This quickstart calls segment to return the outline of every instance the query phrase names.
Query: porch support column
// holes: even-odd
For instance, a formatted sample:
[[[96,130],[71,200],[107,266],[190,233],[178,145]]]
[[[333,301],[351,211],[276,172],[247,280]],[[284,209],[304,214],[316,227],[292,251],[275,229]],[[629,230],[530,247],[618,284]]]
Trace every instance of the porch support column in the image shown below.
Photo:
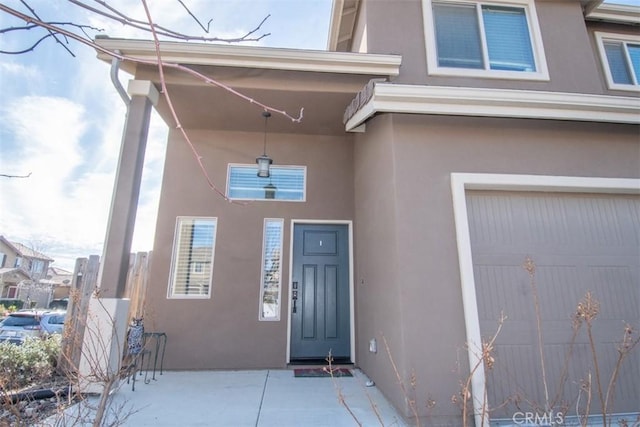
[[[107,231],[104,246],[98,283],[101,297],[112,298],[124,298],[133,234],[141,183],[142,173],[152,106],[157,104],[159,94],[152,82],[133,80],[129,82],[128,93],[132,96],[127,109],[126,118],[110,211]]]
[[[127,318],[130,301],[125,298],[125,291],[133,233],[140,190],[143,165],[152,105],[157,103],[160,94],[150,81],[133,81],[129,83],[128,92],[131,96],[127,106],[126,120],[122,140],[107,230],[97,283],[99,294],[91,297],[86,319],[79,367],[80,381],[80,388],[83,393],[108,393],[119,376],[121,361],[126,343]]]

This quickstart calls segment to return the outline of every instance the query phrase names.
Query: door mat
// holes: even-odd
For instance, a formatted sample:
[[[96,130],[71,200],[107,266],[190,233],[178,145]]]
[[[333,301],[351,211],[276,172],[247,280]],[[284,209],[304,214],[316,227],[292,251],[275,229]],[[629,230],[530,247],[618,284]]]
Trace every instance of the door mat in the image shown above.
[[[303,377],[331,377],[331,375],[328,371],[323,368],[299,368],[294,370],[294,377],[302,378]],[[351,377],[353,376],[350,370],[345,368],[333,368],[333,377]]]

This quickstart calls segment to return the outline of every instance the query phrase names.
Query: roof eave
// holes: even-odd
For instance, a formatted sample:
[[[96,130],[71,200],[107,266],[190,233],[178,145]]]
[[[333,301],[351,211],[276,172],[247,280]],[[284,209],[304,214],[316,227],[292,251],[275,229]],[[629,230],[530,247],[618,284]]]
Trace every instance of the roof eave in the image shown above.
[[[394,55],[370,54],[261,47],[178,42],[160,42],[161,57],[163,62],[191,65],[218,66],[296,71],[370,75],[392,77],[398,75],[402,56]],[[100,37],[95,40],[96,44],[107,51],[118,51],[126,57],[157,64],[156,46],[153,41]],[[135,73],[135,63],[125,60],[121,67],[128,72]],[[98,50],[98,58],[110,62],[112,58],[108,53]]]
[[[333,0],[330,22],[327,46],[327,50],[332,51],[349,51],[358,14],[359,5],[361,0]]]
[[[610,4],[603,3],[601,2],[593,2],[589,5],[595,5],[595,7],[585,8],[585,18],[589,20],[593,20],[632,25],[640,25],[640,7],[628,5]]]
[[[363,103],[345,118],[345,131],[360,131],[368,119],[379,113],[397,113],[463,116],[516,118],[600,122],[640,125],[640,106],[636,97],[628,97],[522,90],[432,86],[391,84],[383,82],[375,82],[363,99]]]

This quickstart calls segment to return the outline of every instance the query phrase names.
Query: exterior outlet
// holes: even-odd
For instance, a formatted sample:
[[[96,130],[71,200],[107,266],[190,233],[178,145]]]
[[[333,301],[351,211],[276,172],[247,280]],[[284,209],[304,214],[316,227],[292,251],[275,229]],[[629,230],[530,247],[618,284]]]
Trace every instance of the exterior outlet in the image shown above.
[[[375,338],[374,338],[370,340],[369,345],[369,351],[372,353],[377,353],[377,342]]]

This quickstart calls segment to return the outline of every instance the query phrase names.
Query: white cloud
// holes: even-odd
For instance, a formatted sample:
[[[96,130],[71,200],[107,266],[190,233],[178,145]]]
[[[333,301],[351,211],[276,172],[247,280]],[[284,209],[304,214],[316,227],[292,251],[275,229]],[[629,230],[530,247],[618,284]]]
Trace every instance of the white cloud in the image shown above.
[[[35,67],[15,62],[9,61],[0,61],[0,72],[6,76],[3,78],[14,78],[18,76],[22,78],[27,78],[31,79],[39,77],[39,71]],[[0,59],[2,58],[0,55]]]
[[[14,159],[13,163],[25,168],[49,170],[46,163],[50,161],[57,162],[63,162],[67,165],[74,166],[80,162],[82,157],[78,150],[79,142],[85,130],[84,120],[84,107],[65,98],[36,96],[28,96],[13,100],[5,106],[3,115],[5,126],[12,130],[19,145],[20,157]]]
[[[123,123],[123,112],[116,107],[110,117],[102,117],[104,123],[98,133],[100,139],[91,141],[87,148],[81,142],[91,123],[84,108],[68,99],[44,97],[26,97],[15,100],[2,111],[1,119],[7,131],[16,140],[9,161],[2,164],[3,173],[21,174],[32,173],[28,179],[0,179],[0,205],[6,208],[0,210],[0,234],[5,234],[9,239],[24,242],[41,241],[44,251],[55,259],[57,265],[71,269],[75,258],[101,254],[107,225]],[[146,251],[152,248],[166,138],[166,126],[156,116],[151,126],[145,159],[145,170],[133,246],[133,251]]]
[[[86,241],[100,241],[103,237],[97,238],[92,231],[99,220],[92,214],[104,207],[84,198],[78,199],[78,193],[88,181],[97,181],[95,176],[87,175],[75,180],[72,174],[73,170],[82,164],[84,154],[80,142],[85,133],[86,114],[83,106],[65,98],[29,96],[12,100],[2,111],[2,121],[13,142],[10,147],[3,142],[3,153],[10,153],[10,160],[2,163],[3,173],[21,174],[32,173],[29,178],[0,179],[0,202],[3,208],[0,213],[0,230],[11,240],[26,242],[37,240],[46,242],[44,246],[49,246],[52,241],[63,241],[70,245],[79,244],[86,246]],[[86,194],[95,194],[95,186]]]

